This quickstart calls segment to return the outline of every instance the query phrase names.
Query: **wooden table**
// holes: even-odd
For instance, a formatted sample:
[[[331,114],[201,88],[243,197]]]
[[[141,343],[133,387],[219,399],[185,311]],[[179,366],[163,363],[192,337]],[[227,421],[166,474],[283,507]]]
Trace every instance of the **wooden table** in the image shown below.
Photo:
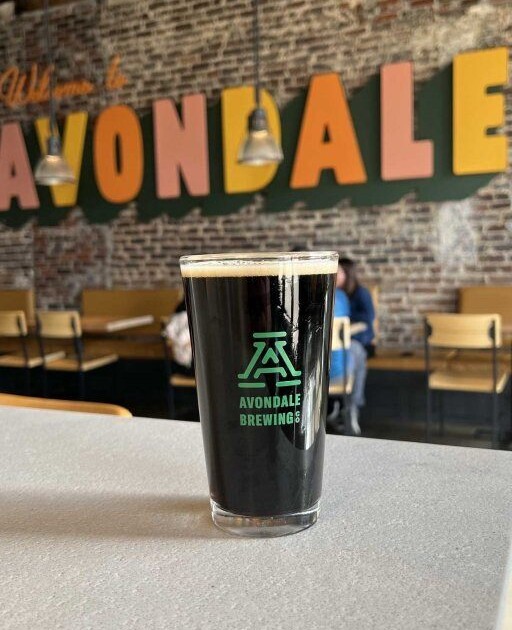
[[[130,330],[152,324],[154,323],[154,318],[151,314],[131,317],[109,316],[82,316],[81,321],[82,329],[85,334],[108,334]]]
[[[0,627],[4,630],[48,629],[143,630],[238,628],[242,629],[437,630],[478,630],[495,628],[503,586],[512,515],[512,453],[506,452],[327,435],[322,511],[317,525],[296,535],[275,539],[239,539],[215,529],[210,519],[200,424],[146,419],[130,420],[84,414],[0,408]]]

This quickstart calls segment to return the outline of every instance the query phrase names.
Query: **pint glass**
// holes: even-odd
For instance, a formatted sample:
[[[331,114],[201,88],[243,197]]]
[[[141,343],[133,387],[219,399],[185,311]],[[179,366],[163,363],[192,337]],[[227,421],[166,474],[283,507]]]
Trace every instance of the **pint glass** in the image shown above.
[[[296,252],[291,253],[221,254],[182,257],[180,261],[192,338],[199,408],[210,491],[213,522],[219,527],[232,533],[248,536],[275,536],[293,533],[312,525],[317,521],[322,481],[334,284],[338,257],[335,252]]]

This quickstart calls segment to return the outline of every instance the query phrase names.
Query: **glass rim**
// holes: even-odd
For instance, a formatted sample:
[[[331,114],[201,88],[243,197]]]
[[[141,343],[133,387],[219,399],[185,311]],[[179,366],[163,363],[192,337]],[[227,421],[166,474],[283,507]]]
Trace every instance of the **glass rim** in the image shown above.
[[[229,263],[237,262],[259,263],[265,261],[300,261],[305,260],[312,261],[317,260],[322,261],[333,260],[338,260],[339,256],[338,252],[333,250],[311,251],[304,250],[295,252],[278,251],[242,252],[214,253],[210,254],[194,254],[181,256],[179,260],[180,266],[188,265],[198,263],[198,264],[211,262],[214,263],[220,263],[224,262]]]
[[[238,252],[192,255],[180,257],[180,269],[183,277],[212,277],[273,276],[327,274],[332,274],[336,273],[339,255],[336,251],[259,252]]]

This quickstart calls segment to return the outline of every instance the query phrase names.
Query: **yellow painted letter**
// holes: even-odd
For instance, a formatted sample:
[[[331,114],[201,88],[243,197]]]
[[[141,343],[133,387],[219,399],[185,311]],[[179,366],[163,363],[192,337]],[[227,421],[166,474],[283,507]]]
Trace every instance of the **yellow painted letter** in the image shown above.
[[[84,145],[88,116],[88,112],[78,112],[67,115],[64,128],[62,148],[63,154],[71,169],[75,177],[75,182],[70,184],[52,185],[51,190],[53,204],[57,207],[71,207],[76,205],[83,155]],[[35,126],[41,153],[46,153],[49,133],[49,118],[40,118],[35,121]]]
[[[463,175],[506,171],[507,165],[507,138],[503,135],[488,135],[488,130],[502,126],[505,118],[505,95],[496,93],[491,94],[487,91],[489,87],[506,85],[508,78],[508,51],[506,47],[497,48],[460,54],[454,58],[453,67],[453,170],[456,175]]]
[[[223,89],[221,97],[223,148],[224,187],[226,193],[242,193],[260,190],[270,183],[275,175],[278,165],[250,166],[238,164],[237,159],[240,147],[247,132],[248,116],[254,108],[254,89],[249,87]],[[266,110],[270,129],[279,143],[281,138],[281,130],[279,112],[273,99],[266,91],[262,89],[262,107]]]

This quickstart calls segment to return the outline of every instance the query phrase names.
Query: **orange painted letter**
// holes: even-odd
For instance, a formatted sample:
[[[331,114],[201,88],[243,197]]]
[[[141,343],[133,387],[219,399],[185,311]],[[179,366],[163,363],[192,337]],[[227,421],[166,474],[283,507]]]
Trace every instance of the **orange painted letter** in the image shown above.
[[[340,78],[336,73],[313,76],[310,82],[295,159],[290,184],[292,188],[311,188],[318,185],[322,170],[332,169],[338,184],[355,184],[367,182],[366,170],[361,155],[351,115]]]
[[[142,186],[144,167],[143,144],[142,134],[139,120],[133,109],[122,105],[117,105],[104,110],[98,117],[94,132],[94,167],[96,180],[100,193],[105,200],[114,203],[125,203],[134,199],[138,194]]]
[[[156,100],[153,105],[153,118],[155,153],[156,189],[158,198],[175,198],[180,196],[180,171],[189,193],[193,196],[205,196],[210,192],[206,108],[206,98],[202,93],[183,97],[181,108],[182,112],[181,121],[172,100]]]
[[[381,178],[386,181],[431,177],[434,173],[433,156],[433,143],[429,140],[414,141],[414,99],[413,66],[409,61],[404,63],[387,64],[381,67]]]

